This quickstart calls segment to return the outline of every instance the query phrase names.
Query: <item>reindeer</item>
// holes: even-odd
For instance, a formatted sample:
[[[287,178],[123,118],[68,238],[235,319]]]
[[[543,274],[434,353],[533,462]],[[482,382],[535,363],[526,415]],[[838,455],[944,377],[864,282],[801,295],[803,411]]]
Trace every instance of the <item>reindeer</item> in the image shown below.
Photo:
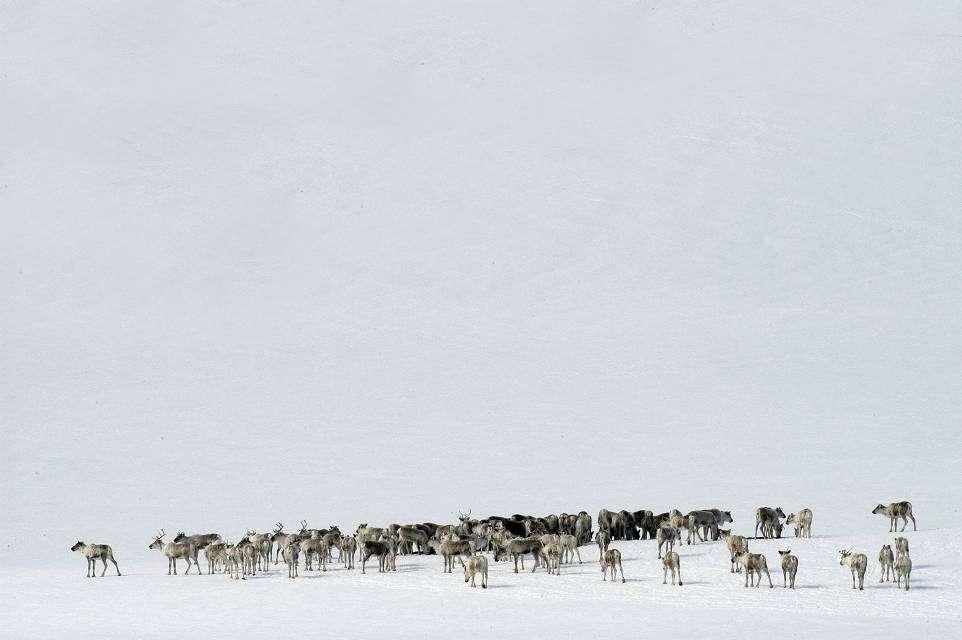
[[[599,548],[599,561],[603,560],[604,553],[607,551],[611,541],[611,534],[606,530],[600,529],[595,535],[595,540]]]
[[[345,569],[354,569],[354,556],[357,544],[354,536],[346,536],[341,538],[339,557],[340,561],[345,564]]]
[[[487,589],[488,569],[488,561],[483,555],[470,557],[466,564],[459,556],[458,558],[464,570],[465,578],[465,583],[470,582],[472,588],[476,587],[475,579],[477,574],[481,574],[481,585],[483,589]]]
[[[193,545],[199,549],[203,549],[210,544],[216,542],[221,541],[221,535],[216,533],[202,534],[197,534],[188,536],[182,531],[175,536],[173,542],[178,543],[185,542]]]
[[[562,562],[572,563],[575,556],[577,556],[579,564],[582,564],[580,553],[576,536],[566,533],[559,535],[559,544],[562,550]]]
[[[178,558],[185,558],[187,562],[187,569],[184,574],[189,574],[192,559],[200,574],[199,564],[197,558],[197,548],[193,545],[189,543],[165,543],[161,540],[166,535],[162,529],[153,542],[149,545],[148,549],[156,549],[162,552],[168,559],[168,575],[177,575],[177,571],[176,562]]]
[[[390,545],[386,542],[378,540],[365,540],[361,546],[362,574],[366,574],[366,562],[372,556],[377,556],[379,563],[379,572],[385,572],[386,558],[390,551]]]
[[[770,588],[774,588],[767,565],[767,560],[763,554],[758,554],[743,552],[732,557],[732,562],[737,562],[745,571],[745,586],[750,587],[749,582],[751,578],[751,586],[760,587],[761,572],[764,572],[770,584]],[[757,583],[755,579],[757,576]]]
[[[270,535],[270,539],[272,546],[276,551],[274,555],[274,565],[277,565],[283,549],[289,539],[294,538],[300,538],[300,534],[287,533],[283,532],[283,523],[277,522],[273,531]],[[302,521],[302,529],[306,529],[306,521]]]
[[[664,525],[659,527],[656,536],[658,548],[658,559],[662,559],[662,548],[665,547],[669,551],[673,551],[675,543],[680,542],[680,532],[677,528],[670,525]]]
[[[607,573],[610,568],[612,583],[614,583],[617,577],[617,570],[621,570],[621,582],[625,584],[625,579],[622,564],[622,557],[620,551],[614,548],[610,548],[604,552],[600,565],[603,575],[603,581],[607,581]]]
[[[887,516],[890,520],[890,532],[898,531],[897,524],[897,519],[901,518],[904,522],[901,531],[904,531],[907,525],[908,519],[911,519],[913,524],[913,531],[917,530],[916,523],[912,510],[912,504],[907,501],[889,503],[888,507],[879,503],[872,511],[873,514]]]
[[[745,537],[738,535],[732,535],[730,530],[719,530],[719,536],[725,543],[731,559],[731,573],[741,572],[741,567],[736,565],[734,558],[740,553],[744,553],[748,551],[748,543]]]
[[[71,547],[70,551],[81,553],[87,560],[87,578],[96,577],[96,560],[101,559],[103,563],[103,567],[101,577],[105,575],[108,559],[112,562],[115,567],[118,576],[121,575],[119,568],[113,556],[112,548],[108,545],[100,544],[88,544],[81,541],[79,541]]]
[[[367,541],[377,541],[385,531],[385,528],[369,527],[367,523],[363,523],[358,526],[355,534],[357,551],[363,555],[363,544]]]
[[[269,563],[271,558],[272,544],[271,538],[274,533],[258,533],[253,530],[248,530],[246,538],[252,545],[255,552],[255,562],[261,567],[262,571],[267,572]]]
[[[226,569],[226,555],[227,545],[223,540],[219,540],[210,543],[204,547],[205,558],[208,564],[209,572],[212,575],[217,569],[218,562],[224,563]]]
[[[443,564],[443,572],[449,573],[453,572],[454,560],[463,556],[467,558],[473,556],[475,548],[471,541],[457,539],[455,540],[447,540],[440,543],[438,552],[442,556]]]
[[[588,513],[581,511],[575,520],[574,530],[574,534],[578,541],[578,544],[590,544],[591,539],[592,523],[591,517]]]
[[[232,579],[239,579],[246,580],[247,570],[246,566],[245,547],[237,545],[230,545],[228,544],[225,549],[225,560],[228,577]]]
[[[840,556],[840,566],[846,566],[850,568],[852,575],[852,589],[856,589],[856,577],[858,581],[857,589],[864,590],[864,580],[867,564],[867,557],[863,554],[859,553],[855,554],[850,550],[839,550]]]
[[[282,550],[282,556],[288,568],[288,575],[289,579],[294,579],[298,577],[298,573],[299,555],[304,544],[316,539],[309,539],[298,542],[293,539],[288,539],[285,544]],[[306,558],[305,562],[306,566],[310,562]]]
[[[562,553],[560,544],[556,542],[550,542],[543,546],[543,550],[542,559],[548,574],[560,575],[561,555]]]
[[[905,581],[905,591],[909,591],[909,580],[912,568],[912,562],[907,552],[906,554],[899,555],[895,562],[894,568],[897,580],[897,586],[901,587],[903,577]]]
[[[531,553],[535,562],[531,573],[534,573],[539,565],[540,560],[543,552],[543,544],[536,538],[516,538],[508,541],[503,547],[499,547],[495,549],[494,560],[498,561],[510,555],[514,562],[514,572],[518,574],[518,563],[520,558],[521,564],[521,569],[524,570],[524,555]]]
[[[896,536],[895,539],[895,545],[896,557],[909,554],[909,544],[908,539],[900,536]]]
[[[813,517],[812,510],[805,508],[798,512],[789,514],[786,520],[785,524],[795,524],[794,531],[796,537],[811,538],[811,528]]]
[[[779,550],[778,552],[781,557],[781,566],[783,573],[783,588],[795,589],[795,581],[798,565],[798,561],[797,557],[791,554],[791,549],[786,550]]]
[[[880,583],[887,581],[895,581],[895,576],[894,564],[895,558],[892,549],[890,545],[883,545],[880,550],[878,557],[880,568]]]
[[[786,516],[780,507],[773,508],[769,507],[760,507],[756,509],[756,517],[755,536],[757,539],[760,527],[764,538],[780,537],[780,519],[784,519]]]
[[[694,538],[696,542],[699,540],[704,541],[717,539],[718,535],[718,519],[713,511],[707,510],[696,510],[688,513],[689,533],[689,539],[693,538],[690,531],[694,530],[695,534]],[[730,513],[728,515],[730,519]]]
[[[667,584],[667,575],[670,570],[672,577],[672,585],[676,585],[676,577],[678,586],[683,586],[680,573],[680,559],[678,553],[673,551],[667,552],[662,560],[663,568],[663,584]]]
[[[298,544],[299,548],[299,553],[304,555],[305,571],[313,571],[313,559],[316,555],[322,571],[326,572],[329,549],[323,538],[312,537],[307,539],[300,540]]]

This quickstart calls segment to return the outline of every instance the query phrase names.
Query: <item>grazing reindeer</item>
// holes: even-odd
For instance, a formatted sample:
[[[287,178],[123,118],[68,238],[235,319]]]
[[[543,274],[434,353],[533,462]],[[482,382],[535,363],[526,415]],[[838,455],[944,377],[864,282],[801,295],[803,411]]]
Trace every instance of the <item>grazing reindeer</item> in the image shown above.
[[[658,528],[656,536],[658,547],[658,559],[662,559],[662,548],[665,547],[669,551],[673,551],[675,543],[680,541],[680,531],[675,527],[668,525],[663,525]]]
[[[757,539],[760,528],[764,538],[780,537],[780,519],[786,518],[785,514],[780,507],[773,508],[769,507],[760,507],[756,509],[756,517],[755,536]]]
[[[840,550],[840,566],[846,566],[850,568],[852,575],[852,589],[856,589],[856,577],[858,581],[857,589],[864,590],[864,580],[867,564],[867,557],[860,553],[854,554],[850,550]]]
[[[733,556],[732,561],[738,563],[745,571],[745,587],[753,586],[757,588],[760,587],[761,574],[764,572],[770,584],[770,588],[774,588],[767,565],[767,560],[763,554],[757,554],[744,552]],[[751,579],[751,585],[748,583]]]
[[[572,563],[575,556],[577,556],[579,564],[583,564],[578,547],[577,538],[573,535],[565,533],[560,535],[559,545],[561,546],[562,552],[562,562]]]
[[[738,554],[748,552],[748,546],[747,539],[739,535],[732,535],[730,530],[719,530],[719,536],[725,543],[731,558],[731,572],[733,573],[742,571],[740,565],[736,566],[735,558]]]
[[[600,529],[595,535],[595,540],[599,548],[599,561],[603,560],[604,553],[607,551],[611,541],[611,534],[606,530]]]
[[[226,564],[226,559],[225,559],[227,547],[226,543],[222,539],[209,544],[204,547],[205,558],[208,564],[209,572],[212,575],[217,569],[218,562]]]
[[[357,544],[354,536],[346,536],[341,538],[340,545],[340,552],[339,557],[341,562],[345,564],[345,569],[354,569],[354,556]]]
[[[912,567],[912,561],[907,553],[900,556],[896,559],[894,567],[897,580],[897,586],[901,587],[902,580],[904,577],[905,583],[904,590],[909,591],[909,580]]]
[[[903,519],[903,526],[901,531],[904,531],[907,525],[908,519],[911,519],[913,524],[913,530],[917,530],[916,523],[912,510],[911,502],[905,501],[891,503],[887,506],[879,503],[872,511],[873,514],[887,516],[890,520],[890,532],[898,531],[897,524],[897,518]]]
[[[797,557],[791,554],[791,549],[787,550],[779,550],[778,552],[781,557],[781,566],[783,573],[783,588],[789,588],[794,589],[798,565],[798,561]]]
[[[312,539],[304,540],[299,543],[292,539],[288,539],[282,550],[282,556],[288,568],[288,576],[290,580],[298,577],[299,554],[302,546],[305,542],[310,542]]]
[[[524,570],[524,555],[530,553],[534,558],[532,573],[534,573],[539,565],[543,551],[543,544],[536,538],[517,538],[509,540],[503,547],[496,548],[493,560],[498,561],[510,555],[514,562],[514,572],[518,574],[518,563],[520,558],[521,564],[521,569]]]
[[[908,539],[900,536],[895,537],[896,557],[909,554],[909,544]]]
[[[166,535],[162,529],[153,542],[149,545],[148,549],[156,549],[162,552],[168,559],[168,575],[177,575],[176,561],[180,558],[186,559],[187,563],[187,568],[185,575],[189,574],[192,559],[200,574],[199,564],[197,558],[198,553],[196,547],[189,543],[165,543],[161,540]]]
[[[663,584],[667,584],[667,575],[670,570],[672,577],[672,585],[676,585],[676,577],[678,586],[683,586],[680,573],[680,559],[678,553],[672,551],[667,552],[662,560],[663,568]]]
[[[811,538],[811,527],[813,519],[813,515],[811,509],[803,508],[799,512],[789,514],[786,520],[785,524],[795,524],[794,531],[795,537],[806,538]]]
[[[600,565],[603,575],[603,581],[607,581],[607,573],[610,568],[612,582],[614,583],[617,578],[617,571],[620,570],[622,578],[620,582],[625,583],[625,579],[622,564],[622,557],[620,551],[614,548],[610,548],[604,552]]]
[[[460,557],[458,558],[464,570],[465,578],[465,583],[470,582],[471,587],[476,587],[475,579],[477,574],[481,574],[481,585],[483,589],[487,589],[488,569],[488,563],[487,558],[482,555],[471,556],[466,564]]]
[[[115,567],[118,576],[121,575],[119,568],[113,556],[112,548],[108,545],[98,544],[87,544],[79,540],[70,550],[81,553],[87,560],[87,577],[96,577],[96,571],[95,567],[97,558],[103,561],[102,578],[105,574],[108,559],[112,562]]]

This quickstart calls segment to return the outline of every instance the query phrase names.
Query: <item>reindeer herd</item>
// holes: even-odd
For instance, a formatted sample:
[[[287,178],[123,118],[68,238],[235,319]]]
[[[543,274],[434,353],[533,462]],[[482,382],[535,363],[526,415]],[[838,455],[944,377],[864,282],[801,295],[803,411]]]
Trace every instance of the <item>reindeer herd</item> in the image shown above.
[[[793,525],[796,539],[812,538],[813,512],[807,508],[786,515],[780,507],[758,507],[753,538],[738,535],[723,527],[734,522],[731,511],[712,508],[683,513],[677,509],[657,514],[648,510],[599,510],[596,524],[586,511],[541,517],[518,514],[477,519],[459,512],[459,524],[422,523],[373,527],[363,522],[352,535],[343,533],[335,524],[326,529],[311,529],[304,520],[296,533],[286,531],[279,521],[270,533],[247,532],[233,543],[216,533],[190,535],[180,532],[170,542],[162,529],[147,548],[159,551],[168,559],[168,575],[177,575],[177,560],[186,560],[186,575],[194,566],[198,574],[203,573],[198,557],[202,550],[208,574],[220,573],[241,581],[283,561],[290,579],[298,578],[301,565],[305,571],[327,571],[333,561],[352,571],[359,559],[363,575],[371,558],[377,559],[379,572],[395,572],[397,555],[434,554],[442,558],[442,572],[453,573],[457,561],[464,573],[464,582],[475,588],[478,577],[483,588],[488,588],[488,552],[494,562],[511,561],[514,572],[525,571],[525,556],[531,556],[531,573],[542,567],[548,575],[560,575],[563,564],[582,563],[580,547],[596,543],[603,580],[626,582],[620,550],[611,546],[613,541],[653,539],[657,544],[657,556],[663,571],[663,584],[682,586],[680,555],[674,550],[684,537],[686,544],[722,540],[728,552],[731,573],[744,573],[746,587],[760,587],[763,574],[770,588],[774,588],[765,554],[749,552],[749,539],[780,539],[784,525]],[[880,582],[890,581],[908,591],[912,564],[907,537],[897,536],[894,550],[887,544],[879,551]],[[87,559],[87,577],[96,577],[96,560],[103,561],[102,577],[106,573],[108,559],[121,574],[110,545],[77,543],[70,548]],[[877,505],[871,513],[889,518],[891,532],[904,532],[909,519],[917,529],[909,501]],[[866,554],[840,549],[840,565],[850,569],[853,589],[863,589],[868,560]],[[794,589],[799,561],[789,550],[778,550],[784,588]]]

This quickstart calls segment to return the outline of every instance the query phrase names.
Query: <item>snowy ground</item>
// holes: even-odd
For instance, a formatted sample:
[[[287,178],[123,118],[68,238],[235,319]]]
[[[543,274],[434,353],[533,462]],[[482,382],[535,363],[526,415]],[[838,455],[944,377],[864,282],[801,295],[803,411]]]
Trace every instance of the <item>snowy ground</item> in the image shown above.
[[[400,636],[482,635],[519,628],[542,633],[628,627],[686,636],[769,637],[807,623],[821,637],[866,637],[890,630],[960,634],[959,530],[962,372],[962,19],[957,2],[446,2],[38,2],[0,1],[0,538],[14,553],[0,577],[0,636],[151,636],[172,629],[251,637],[308,630],[354,637],[354,623]],[[603,585],[592,567],[558,577],[508,575],[498,566],[488,593],[474,593],[413,558],[394,576],[331,574],[290,584],[276,574],[238,586],[216,577],[168,578],[148,542],[158,528],[239,532],[307,518],[314,525],[454,520],[458,508],[491,513],[719,506],[732,509],[743,533],[762,504],[813,508],[818,538],[796,548],[802,560],[799,591],[744,593],[711,545],[685,549],[685,590],[662,589],[651,548],[626,544],[628,585]],[[923,530],[911,535],[918,586],[908,594],[874,588],[851,594],[834,552],[844,544],[876,555],[888,525],[868,512],[877,502],[911,499]],[[66,550],[77,538],[113,544],[127,577],[85,581],[82,561]]]

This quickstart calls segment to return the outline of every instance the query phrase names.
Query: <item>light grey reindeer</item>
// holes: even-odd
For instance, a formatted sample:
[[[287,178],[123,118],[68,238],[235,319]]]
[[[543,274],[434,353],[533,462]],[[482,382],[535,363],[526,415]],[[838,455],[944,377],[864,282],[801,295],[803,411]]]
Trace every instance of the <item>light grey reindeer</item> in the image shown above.
[[[449,539],[441,542],[438,548],[438,553],[442,556],[443,564],[443,572],[448,573],[452,573],[455,559],[463,557],[469,558],[474,555],[475,548],[472,542],[468,540],[459,540],[455,534],[455,539]]]
[[[166,535],[162,529],[153,542],[149,545],[148,549],[154,549],[158,550],[168,558],[168,575],[177,575],[177,559],[182,558],[186,559],[187,563],[187,569],[184,575],[188,575],[193,562],[196,567],[200,575],[199,563],[197,558],[198,552],[197,548],[193,545],[189,543],[176,543],[174,542],[164,543],[162,539]]]
[[[207,560],[209,571],[211,575],[218,570],[218,563],[222,563],[226,567],[226,562],[227,544],[223,540],[219,540],[206,545],[204,548],[205,559]]]
[[[909,554],[909,543],[908,539],[900,536],[894,538],[895,544],[895,549],[896,557]]]
[[[600,529],[595,535],[595,540],[599,548],[599,562],[603,561],[604,553],[607,551],[611,541],[611,534],[606,530]]]
[[[533,574],[539,565],[543,551],[543,545],[539,539],[535,538],[515,538],[507,541],[504,546],[495,548],[494,557],[495,562],[507,557],[511,556],[514,562],[514,572],[518,573],[518,564],[520,559],[521,565],[521,569],[524,570],[524,555],[531,553],[534,559],[532,571]]]
[[[677,580],[677,586],[683,586],[680,571],[680,558],[677,552],[671,551],[667,552],[662,560],[663,570],[663,584],[667,584],[667,576],[670,570],[672,578],[672,585],[674,586]]]
[[[732,561],[737,563],[745,570],[745,587],[753,586],[757,588],[760,587],[761,575],[764,572],[770,584],[770,588],[774,588],[767,565],[766,557],[762,554],[757,554],[744,552],[733,556]]]
[[[872,511],[873,514],[887,516],[890,520],[890,532],[898,531],[897,521],[900,517],[903,522],[902,531],[904,531],[907,525],[908,519],[911,519],[913,526],[913,530],[917,530],[916,521],[914,517],[911,503],[907,501],[892,502],[886,506],[882,504],[878,504]]]
[[[811,510],[805,507],[796,513],[789,514],[784,524],[794,524],[794,532],[796,537],[803,538],[811,538],[811,530],[813,519],[813,514]]]
[[[96,577],[96,560],[101,559],[103,563],[103,567],[101,577],[105,575],[108,559],[112,562],[115,567],[118,576],[122,575],[113,556],[112,548],[108,545],[102,544],[89,544],[79,541],[71,547],[71,551],[81,553],[87,560],[87,578]]]
[[[607,573],[610,568],[612,583],[616,582],[617,576],[617,571],[620,570],[621,574],[621,582],[625,584],[625,578],[622,565],[622,557],[620,551],[614,548],[610,548],[604,552],[601,562],[601,568],[603,575],[603,581],[607,579]]]
[[[853,554],[850,548],[849,550],[839,550],[840,556],[840,566],[846,566],[850,569],[852,576],[852,589],[864,590],[864,578],[867,566],[867,558],[864,554],[858,553]],[[857,588],[856,585],[856,578],[857,580]]]
[[[573,563],[574,557],[577,556],[578,563],[582,564],[577,538],[574,535],[565,533],[560,535],[559,544],[562,550],[562,561],[568,563]]]
[[[909,580],[912,568],[912,562],[907,552],[906,554],[901,555],[896,559],[894,567],[897,581],[897,586],[901,587],[902,580],[904,577],[905,583],[904,590],[909,591]]]
[[[488,562],[486,557],[482,555],[476,555],[468,558],[468,562],[466,564],[459,555],[458,559],[464,569],[465,583],[470,582],[471,587],[476,587],[475,579],[479,573],[481,577],[481,585],[483,589],[487,589],[488,571]]]
[[[743,536],[731,534],[731,530],[719,530],[719,536],[725,543],[731,559],[731,573],[741,572],[741,566],[736,564],[735,557],[739,554],[744,553],[748,551],[748,544],[747,539]]]
[[[282,554],[285,562],[288,568],[288,575],[289,579],[296,579],[299,575],[298,571],[299,557],[303,543],[312,541],[310,539],[299,542],[289,538],[286,542],[282,550]]]
[[[895,581],[895,571],[894,566],[895,558],[891,546],[886,544],[880,550],[878,558],[880,566],[880,577],[879,582],[891,581]]]
[[[283,532],[283,523],[277,522],[273,531],[270,535],[271,544],[274,551],[274,559],[273,564],[277,565],[283,549],[289,538],[298,536],[300,534],[287,533]],[[306,528],[306,521],[303,521],[305,526]]]
[[[346,569],[354,569],[354,556],[357,544],[354,536],[349,536],[341,537],[340,544],[340,552],[339,556],[340,560],[345,566]]]
[[[789,588],[794,589],[798,565],[798,558],[791,554],[791,549],[786,550],[779,550],[778,552],[781,557],[781,566],[783,573],[783,588]]]
[[[264,573],[269,571],[268,566],[271,560],[272,544],[272,537],[273,533],[258,533],[253,530],[247,530],[247,538],[253,546],[255,553],[255,561]]]
[[[662,559],[662,549],[664,546],[667,551],[673,551],[675,544],[680,542],[680,533],[679,529],[666,523],[659,527],[656,533],[656,537],[658,552],[658,559]]]

